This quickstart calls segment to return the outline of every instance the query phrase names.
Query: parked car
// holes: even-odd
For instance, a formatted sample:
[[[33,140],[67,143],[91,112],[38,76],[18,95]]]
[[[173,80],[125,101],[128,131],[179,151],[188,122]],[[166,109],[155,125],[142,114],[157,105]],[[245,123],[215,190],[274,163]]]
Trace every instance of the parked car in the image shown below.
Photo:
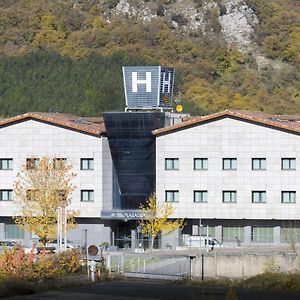
[[[35,246],[29,247],[20,245],[17,247],[20,247],[24,250],[25,254],[29,254],[32,253],[37,254],[38,252],[37,247]]]
[[[56,250],[57,246],[57,240],[54,240],[46,244],[46,248],[55,248]],[[75,248],[75,246],[71,244],[71,242],[67,240],[66,246],[67,250],[70,250]],[[62,239],[62,248],[64,248],[64,239]]]
[[[6,246],[7,251],[8,250],[12,250],[11,249],[18,246],[18,244],[14,241],[0,241],[0,251],[1,253]]]

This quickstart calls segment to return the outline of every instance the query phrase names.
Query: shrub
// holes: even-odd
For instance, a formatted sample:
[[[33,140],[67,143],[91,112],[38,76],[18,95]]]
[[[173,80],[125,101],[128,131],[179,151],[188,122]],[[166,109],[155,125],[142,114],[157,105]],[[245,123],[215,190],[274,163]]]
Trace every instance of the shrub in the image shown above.
[[[245,281],[241,282],[240,287],[249,289],[262,290],[278,291],[293,292],[300,292],[300,273],[272,273],[263,273],[247,279]]]
[[[173,20],[171,21],[175,21],[178,25],[183,26],[188,24],[188,19],[181,14],[174,14],[171,19]]]
[[[31,278],[33,277],[34,255],[33,253],[29,254],[25,254],[24,249],[14,248],[10,250],[4,248],[3,252],[0,256],[0,276],[4,279],[10,278],[13,279],[19,279],[19,280]]]
[[[53,279],[60,275],[67,275],[76,273],[80,273],[84,270],[81,261],[82,256],[79,251],[75,250],[70,251],[57,254],[47,255],[45,252],[41,254],[35,259],[33,254],[25,254],[23,249],[14,249],[10,250],[4,249],[3,254],[0,255],[0,279],[6,280],[11,279],[34,281],[49,279]]]

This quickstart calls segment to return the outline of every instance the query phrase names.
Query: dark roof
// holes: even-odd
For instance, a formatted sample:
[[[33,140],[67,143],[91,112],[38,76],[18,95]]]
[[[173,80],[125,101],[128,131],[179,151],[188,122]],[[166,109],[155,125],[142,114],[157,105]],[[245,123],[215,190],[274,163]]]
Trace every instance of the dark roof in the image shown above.
[[[157,136],[167,134],[192,127],[210,122],[228,117],[231,118],[254,123],[265,126],[272,127],[272,128],[287,131],[293,133],[300,134],[300,115],[274,115],[268,114],[261,112],[255,112],[236,110],[224,110],[226,111],[215,113],[210,115],[185,118],[182,123],[166,127],[159,129],[153,131],[153,134]]]
[[[58,113],[33,112],[32,112],[31,112],[13,117],[0,120],[0,128],[8,126],[28,120],[34,120],[58,126],[88,134],[99,136],[105,133],[105,127],[104,122],[102,117],[82,117],[70,114]]]

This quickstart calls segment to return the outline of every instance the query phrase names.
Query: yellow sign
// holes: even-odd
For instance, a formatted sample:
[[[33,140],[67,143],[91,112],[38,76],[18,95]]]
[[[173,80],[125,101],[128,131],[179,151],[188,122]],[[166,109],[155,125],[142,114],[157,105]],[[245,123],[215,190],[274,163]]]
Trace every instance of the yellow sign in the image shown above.
[[[183,106],[179,104],[175,106],[177,107],[175,108],[177,112],[182,112],[183,110]]]

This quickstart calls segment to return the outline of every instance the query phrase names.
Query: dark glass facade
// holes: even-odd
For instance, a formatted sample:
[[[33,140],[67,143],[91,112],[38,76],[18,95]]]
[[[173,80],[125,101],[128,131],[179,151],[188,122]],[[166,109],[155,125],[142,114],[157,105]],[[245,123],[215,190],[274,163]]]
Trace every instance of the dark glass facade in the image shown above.
[[[131,112],[125,113],[114,112],[110,113],[104,113],[104,118],[108,140],[112,157],[114,169],[114,179],[113,188],[114,192],[113,209],[138,209],[140,204],[145,202],[147,198],[155,189],[155,138],[152,134],[152,130],[164,127],[165,119],[165,114],[158,112]]]

